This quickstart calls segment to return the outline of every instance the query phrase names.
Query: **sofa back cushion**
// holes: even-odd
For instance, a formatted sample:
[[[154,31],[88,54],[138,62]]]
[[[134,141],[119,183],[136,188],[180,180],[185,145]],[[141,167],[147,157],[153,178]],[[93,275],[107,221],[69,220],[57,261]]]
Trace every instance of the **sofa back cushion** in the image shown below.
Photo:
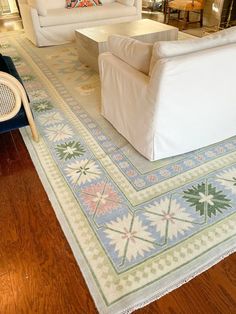
[[[66,1],[64,0],[49,0],[51,1],[45,0],[28,0],[28,4],[32,7],[36,9],[39,15],[43,16],[47,16],[47,10],[53,9],[64,8],[66,7]]]
[[[109,49],[111,53],[127,63],[138,70],[146,74],[149,72],[150,62],[152,54],[153,44],[141,42],[132,38],[127,37],[119,35],[113,35],[108,37],[108,43]]]
[[[66,1],[64,0],[46,0],[46,5],[47,9],[52,9],[65,8],[66,6]]]
[[[114,0],[101,0],[102,4],[112,3],[116,1]]]
[[[117,2],[121,3],[121,4],[129,6],[133,6],[134,4],[134,0],[117,0]]]
[[[152,57],[150,64],[150,74],[157,60],[164,58],[168,58],[191,53],[229,44],[236,42],[236,27],[232,27],[202,38],[186,40],[174,41],[164,41],[156,42],[153,47]]]

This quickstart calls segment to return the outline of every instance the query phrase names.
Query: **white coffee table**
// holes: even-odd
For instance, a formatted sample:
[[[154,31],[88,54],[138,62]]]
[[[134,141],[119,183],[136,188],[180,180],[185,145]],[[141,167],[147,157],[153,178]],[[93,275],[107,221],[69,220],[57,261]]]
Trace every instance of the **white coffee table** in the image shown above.
[[[108,51],[108,47],[107,40],[109,36],[113,34],[117,34],[126,36],[130,37],[146,42],[152,43],[158,41],[173,40],[177,40],[178,34],[178,29],[175,27],[157,22],[149,19],[143,19],[139,20],[123,23],[98,26],[90,28],[80,29],[75,31],[76,37],[77,49],[78,47],[79,60],[83,63],[90,66],[95,70],[98,71],[98,55],[103,52]]]

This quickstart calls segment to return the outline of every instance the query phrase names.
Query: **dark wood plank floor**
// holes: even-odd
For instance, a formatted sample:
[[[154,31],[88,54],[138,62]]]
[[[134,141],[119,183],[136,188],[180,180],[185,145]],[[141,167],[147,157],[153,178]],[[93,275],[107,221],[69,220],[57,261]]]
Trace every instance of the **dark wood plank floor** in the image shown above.
[[[97,313],[93,302],[74,258],[35,170],[18,130],[11,133],[0,134],[0,312],[5,314],[32,313],[44,314],[49,313],[65,314],[82,313]],[[236,254],[233,254],[214,267],[173,292],[137,312],[141,314],[156,313],[205,313],[209,314],[224,313],[236,313]]]

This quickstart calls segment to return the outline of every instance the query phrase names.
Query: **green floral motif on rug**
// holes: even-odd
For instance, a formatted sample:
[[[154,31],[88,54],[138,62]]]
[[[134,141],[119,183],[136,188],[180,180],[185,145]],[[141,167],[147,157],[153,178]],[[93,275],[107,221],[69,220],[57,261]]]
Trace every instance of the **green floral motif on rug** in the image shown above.
[[[184,191],[185,196],[183,197],[192,205],[190,206],[194,206],[201,216],[206,215],[210,217],[210,219],[212,215],[216,215],[218,211],[218,213],[222,213],[222,210],[224,210],[230,207],[230,200],[226,198],[222,191],[217,191],[215,187],[212,186],[212,184],[207,184],[204,183],[200,184],[196,185],[198,186],[194,186],[186,191]]]
[[[42,100],[44,101],[34,102],[34,106],[33,107],[36,112],[42,112],[50,110],[53,108],[52,104],[50,104],[50,102],[46,100]]]
[[[39,49],[33,46],[22,36],[18,37],[2,35],[1,53],[13,56],[31,100],[32,110],[41,136],[38,144],[32,142],[28,131],[22,130],[23,137],[69,242],[100,313],[127,313],[165,294],[204,270],[235,250],[236,230],[236,138],[234,137],[194,152],[152,163],[140,156],[100,115],[100,92],[99,77],[88,67],[79,63],[77,53],[74,44]]]
[[[79,142],[71,141],[71,142],[60,144],[55,147],[57,148],[55,148],[58,155],[61,160],[63,159],[65,160],[75,158],[81,156],[85,153],[85,149],[84,148]]]

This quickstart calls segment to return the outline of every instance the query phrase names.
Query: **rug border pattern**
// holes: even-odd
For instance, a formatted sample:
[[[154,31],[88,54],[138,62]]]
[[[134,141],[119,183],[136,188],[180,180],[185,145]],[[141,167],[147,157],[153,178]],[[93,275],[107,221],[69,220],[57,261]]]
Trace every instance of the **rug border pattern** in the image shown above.
[[[41,139],[40,144],[31,143],[31,135],[29,130],[22,129],[21,133],[25,142],[44,187],[55,210],[56,214],[74,254],[80,266],[90,291],[93,296],[97,307],[101,313],[112,313],[117,306],[119,299],[109,300],[105,296],[112,296],[111,289],[106,287],[107,280],[113,280],[114,288],[122,282],[126,289],[130,274],[142,273],[143,269],[142,265],[137,265],[134,270],[130,270],[126,271],[122,274],[117,274],[112,266],[108,261],[106,256],[102,248],[98,249],[100,244],[96,238],[87,231],[91,228],[81,211],[76,210],[78,205],[72,193],[66,185],[58,185],[58,179],[61,177],[58,169],[54,161],[48,153],[47,148]],[[236,213],[235,213],[204,231],[201,235],[197,234],[195,241],[189,244],[189,238],[167,252],[152,258],[145,266],[145,270],[149,270],[148,276],[141,281],[139,289],[146,285],[152,285],[151,281],[155,282],[158,278],[153,278],[152,268],[160,265],[161,260],[172,259],[182,253],[186,252],[190,249],[182,266],[186,264],[190,265],[190,261],[196,263],[196,256],[194,256],[194,245],[202,242],[202,253],[197,253],[199,259],[211,247],[210,254],[211,254],[213,242],[217,243],[215,249],[225,241],[225,253],[216,255],[212,259],[205,267],[206,270],[226,256],[236,251],[235,242],[236,238],[234,228],[236,221]],[[179,286],[196,276],[203,271],[201,266],[201,270],[197,271],[196,270],[185,278],[173,284],[173,280],[170,280],[170,286],[160,293],[160,291],[156,292],[157,286],[155,290],[154,296],[142,301],[140,305],[136,304],[135,308],[124,310],[125,314],[156,299]],[[121,291],[120,299],[130,298],[130,294],[135,292],[131,289],[128,291]],[[76,241],[76,235],[74,235],[72,229],[82,231],[83,237],[80,242]],[[70,218],[70,224],[72,227],[68,228],[68,221],[65,221],[65,215],[61,209],[67,207],[67,214]],[[93,252],[93,258],[85,255]],[[88,265],[88,260],[87,256],[92,263]],[[117,313],[123,313],[119,308]],[[219,244],[219,237],[221,234],[221,241]],[[152,292],[154,288],[148,287]],[[95,279],[96,285],[92,284]],[[78,254],[78,244],[79,248],[80,254]],[[100,274],[95,271],[99,269]],[[95,285],[99,290],[94,289]],[[50,181],[54,185],[49,185]],[[163,269],[163,273],[168,271]],[[175,271],[177,269],[172,266]],[[107,309],[108,305],[112,305]],[[54,195],[57,195],[56,199]]]

